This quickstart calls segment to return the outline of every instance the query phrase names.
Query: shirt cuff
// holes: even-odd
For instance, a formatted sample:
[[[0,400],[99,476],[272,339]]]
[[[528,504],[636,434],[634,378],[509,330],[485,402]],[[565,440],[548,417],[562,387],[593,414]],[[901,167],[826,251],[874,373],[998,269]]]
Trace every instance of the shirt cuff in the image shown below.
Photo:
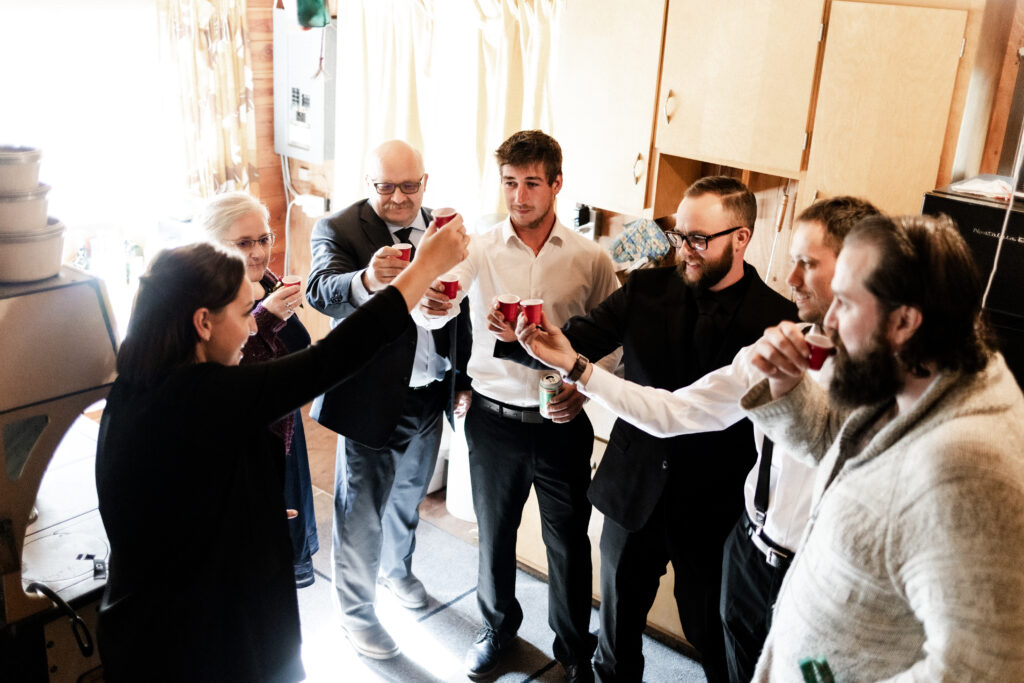
[[[367,290],[363,282],[363,276],[367,269],[359,270],[352,278],[350,286],[350,298],[353,305],[357,307],[363,304],[371,298],[373,294]]]

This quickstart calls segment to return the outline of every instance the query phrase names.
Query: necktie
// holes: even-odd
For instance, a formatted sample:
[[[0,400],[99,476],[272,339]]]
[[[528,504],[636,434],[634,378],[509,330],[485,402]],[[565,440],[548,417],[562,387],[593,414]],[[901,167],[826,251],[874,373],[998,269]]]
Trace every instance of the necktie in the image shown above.
[[[394,233],[399,243],[405,243],[412,244],[411,239],[411,235],[414,228],[410,226],[398,230]],[[412,260],[416,249],[414,244],[410,253],[410,260]]]
[[[699,313],[694,327],[693,345],[696,352],[698,367],[702,370],[706,368],[713,358],[720,341],[718,328],[715,313],[718,307],[718,300],[706,295],[699,295],[696,300]]]

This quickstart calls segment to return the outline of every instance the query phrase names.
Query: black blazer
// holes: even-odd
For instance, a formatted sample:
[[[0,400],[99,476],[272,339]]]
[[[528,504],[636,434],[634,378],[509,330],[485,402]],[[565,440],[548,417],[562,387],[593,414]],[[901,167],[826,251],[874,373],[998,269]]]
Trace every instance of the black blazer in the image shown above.
[[[372,447],[382,447],[391,435],[401,414],[414,360],[417,334],[415,324],[411,320],[396,341],[382,347],[369,363],[355,375],[314,400],[310,415],[321,424],[346,437]],[[350,299],[351,279],[368,265],[377,249],[395,244],[392,234],[367,201],[363,200],[316,222],[311,235],[311,269],[307,286],[307,300],[317,310],[333,318],[332,327],[357,309]],[[448,358],[455,371],[449,371],[444,380],[449,385],[445,410],[451,423],[454,392],[471,388],[466,366],[471,346],[471,336],[467,301],[460,314],[433,334],[437,352]],[[422,209],[425,221],[430,224],[429,210]]]
[[[756,458],[751,424],[746,419],[723,431],[660,439],[620,419],[615,421],[605,453],[589,490],[589,498],[597,509],[631,532],[644,526],[663,494],[672,496],[672,510],[681,515],[678,521],[692,528],[694,541],[718,542],[735,523],[743,504],[743,482]],[[796,306],[768,287],[748,263],[743,271],[747,289],[716,356],[704,367],[697,367],[689,333],[696,304],[693,293],[671,267],[635,271],[625,284],[587,315],[571,318],[563,329],[577,351],[596,361],[622,345],[625,378],[639,384],[673,390],[689,385],[708,372],[731,362],[739,349],[759,339],[765,329],[785,319],[796,320]],[[671,491],[666,491],[667,482],[672,481]]]

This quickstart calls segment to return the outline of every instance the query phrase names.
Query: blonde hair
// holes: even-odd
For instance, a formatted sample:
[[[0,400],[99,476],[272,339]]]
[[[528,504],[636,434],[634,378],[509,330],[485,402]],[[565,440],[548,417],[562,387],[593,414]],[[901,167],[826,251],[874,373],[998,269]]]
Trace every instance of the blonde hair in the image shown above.
[[[217,195],[208,201],[197,218],[197,222],[208,240],[216,242],[222,240],[234,223],[252,213],[259,213],[265,226],[269,225],[269,211],[261,202],[245,192],[230,192]]]

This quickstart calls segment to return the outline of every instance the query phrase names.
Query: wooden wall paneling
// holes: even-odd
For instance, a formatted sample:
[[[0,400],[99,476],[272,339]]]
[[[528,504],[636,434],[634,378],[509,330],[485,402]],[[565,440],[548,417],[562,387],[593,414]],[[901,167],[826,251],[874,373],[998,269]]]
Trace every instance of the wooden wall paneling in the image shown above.
[[[968,9],[965,33],[965,50],[959,66],[936,186],[944,186],[950,182],[979,174],[982,163],[989,124],[994,106],[1005,49],[1010,36],[1016,3],[1004,0],[989,0],[980,7]]]
[[[964,11],[840,1],[832,3],[805,186],[797,208],[802,209],[816,195],[852,194],[867,197],[883,210],[894,214],[919,212],[922,194],[935,187],[966,20]],[[928,41],[907,40],[912,35],[929,35]]]
[[[1008,39],[1003,54],[994,101],[987,128],[984,149],[979,169],[980,173],[997,173],[1004,144],[1013,97],[1020,64],[1019,50],[1024,44],[1024,0],[1018,0],[1014,4],[1014,11]]]
[[[249,190],[267,206],[270,216],[270,229],[280,236],[284,235],[283,222],[285,205],[279,158],[274,152],[273,107],[273,8],[270,0],[259,3],[249,1],[246,11],[253,79],[254,117],[256,133],[256,177]],[[281,239],[272,250],[271,268],[280,274],[283,266],[284,243]]]
[[[746,253],[746,260],[754,266],[764,281],[783,296],[790,297],[790,290],[785,281],[789,270],[789,247],[796,204],[796,195],[800,185],[797,181],[767,174],[753,173],[747,185],[756,196],[758,208],[758,216],[751,242]]]

